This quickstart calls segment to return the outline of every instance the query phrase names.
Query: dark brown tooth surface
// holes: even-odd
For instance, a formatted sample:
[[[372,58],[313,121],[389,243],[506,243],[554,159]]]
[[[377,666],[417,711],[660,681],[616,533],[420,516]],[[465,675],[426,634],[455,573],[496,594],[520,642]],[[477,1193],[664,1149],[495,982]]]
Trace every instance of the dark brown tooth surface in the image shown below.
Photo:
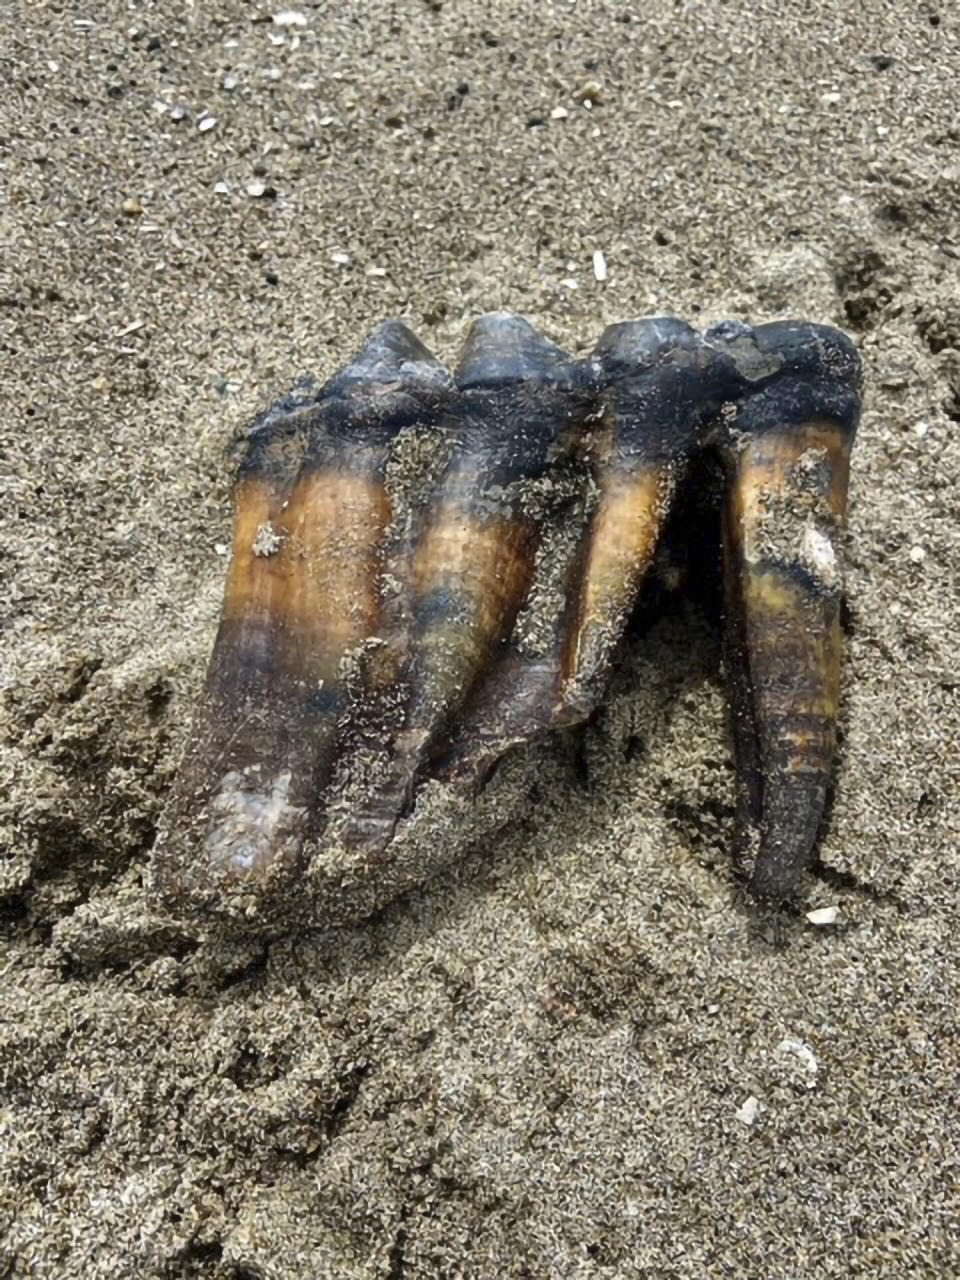
[[[384,488],[384,466],[391,441],[405,424],[436,418],[449,390],[449,376],[403,324],[388,321],[373,334],[353,362],[329,381],[317,398],[281,402],[255,425],[235,486],[233,544],[222,613],[203,696],[154,857],[160,891],[174,898],[182,887],[224,877],[257,878],[274,866],[297,866],[305,836],[316,827],[318,794],[331,768],[344,702],[341,667],[344,655],[376,630],[379,607],[379,556],[391,507]]]
[[[494,663],[528,591],[541,531],[532,492],[558,450],[558,442],[582,416],[584,408],[576,363],[518,316],[498,312],[476,320],[466,340],[456,374],[456,391],[447,425],[455,440],[450,460],[416,532],[411,574],[412,636],[405,721],[395,743],[392,771],[354,822],[347,839],[376,852],[384,847],[409,800],[418,773],[478,682]]]
[[[755,857],[751,888],[758,897],[787,898],[812,858],[833,771],[840,678],[842,577],[838,539],[845,520],[850,456],[860,408],[860,361],[851,343],[838,330],[786,321],[749,330],[728,326],[707,333],[706,340],[733,360],[745,384],[742,403],[722,445],[728,470],[728,490],[724,518],[724,564],[726,611],[726,663],[730,685],[740,791],[738,810],[741,845]]]
[[[717,358],[688,324],[670,317],[656,317],[610,326],[601,336],[594,351],[602,412],[597,478],[600,497],[583,550],[582,577],[564,659],[564,689],[557,716],[560,723],[573,723],[591,713],[602,695],[614,651],[619,644],[648,568],[681,472],[698,441],[702,426],[736,390],[726,361]]]

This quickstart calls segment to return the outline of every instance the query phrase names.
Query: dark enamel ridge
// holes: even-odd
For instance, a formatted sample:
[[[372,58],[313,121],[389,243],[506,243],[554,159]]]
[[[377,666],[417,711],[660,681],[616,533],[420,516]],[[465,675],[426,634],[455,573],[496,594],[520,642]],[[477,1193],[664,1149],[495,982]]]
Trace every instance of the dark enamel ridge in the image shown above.
[[[415,422],[434,423],[450,391],[449,376],[409,330],[395,321],[379,327],[352,362],[313,396],[285,398],[255,422],[235,484],[233,551],[220,623],[201,700],[161,832],[155,859],[160,892],[175,899],[185,884],[234,877],[250,879],[301,866],[305,840],[323,824],[320,799],[334,763],[347,696],[341,675],[344,657],[378,627],[382,544],[392,514],[383,476],[391,443],[400,431]]]
[[[564,687],[557,713],[559,722],[569,724],[585,718],[601,700],[612,661],[638,597],[673,498],[691,456],[700,448],[704,431],[726,401],[735,399],[739,384],[729,362],[710,349],[687,323],[671,317],[657,317],[612,325],[603,332],[592,354],[603,426],[594,460],[594,473],[601,497],[583,546],[578,598],[570,618],[564,658]]]
[[[860,405],[860,357],[843,333],[792,320],[753,327],[730,321],[701,333],[672,316],[609,325],[586,360],[576,361],[519,316],[501,312],[480,317],[469,330],[452,378],[410,330],[393,319],[379,326],[350,362],[318,389],[305,382],[254,421],[235,481],[233,552],[205,688],[154,854],[155,882],[168,905],[204,896],[215,903],[229,881],[253,887],[303,873],[318,848],[342,848],[350,866],[389,868],[393,843],[427,783],[477,795],[504,754],[596,711],[688,463],[715,452],[726,472],[723,506],[724,650],[739,781],[738,847],[760,898],[788,898],[813,856],[833,776],[840,669],[841,550],[850,456]]]
[[[532,509],[533,487],[542,479],[566,429],[588,411],[576,363],[519,316],[494,312],[477,320],[467,336],[455,374],[456,390],[448,409],[447,425],[451,440],[450,458],[413,537],[410,659],[403,677],[405,708],[389,774],[355,816],[346,839],[377,856],[383,851],[412,799],[413,788],[431,754],[453,731],[453,720],[500,657],[513,622],[530,589],[542,528]]]
[[[847,337],[832,329],[803,323],[781,322],[736,335],[730,343],[714,331],[705,336],[732,357],[745,382],[737,413],[719,438],[728,476],[723,542],[726,607],[725,652],[739,781],[738,840],[742,853],[753,862],[751,887],[758,897],[787,898],[813,857],[833,777],[841,661],[839,537],[845,521],[850,454],[859,416],[861,375],[859,357]]]

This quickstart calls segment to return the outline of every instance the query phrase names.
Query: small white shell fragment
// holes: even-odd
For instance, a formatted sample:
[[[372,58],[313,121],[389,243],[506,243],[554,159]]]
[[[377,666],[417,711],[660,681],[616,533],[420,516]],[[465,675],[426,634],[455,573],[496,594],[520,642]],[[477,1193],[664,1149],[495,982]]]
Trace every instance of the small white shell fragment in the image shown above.
[[[799,1040],[788,1037],[781,1041],[776,1050],[777,1054],[795,1056],[801,1063],[810,1077],[816,1077],[819,1069],[819,1064],[813,1051],[810,1046]],[[812,1088],[814,1083],[812,1078],[808,1083],[808,1087]]]
[[[925,548],[918,544],[911,547],[908,554],[911,562],[918,564],[923,562],[927,555]]]
[[[830,537],[811,524],[804,529],[801,550],[801,558],[809,563],[823,578],[828,585],[833,585],[838,571],[836,554]]]
[[[230,91],[237,87],[238,81],[236,77],[228,74],[224,76],[222,83],[222,88],[227,91]]]
[[[762,1108],[760,1100],[755,1095],[749,1095],[735,1113],[735,1118],[742,1124],[747,1127],[751,1127],[755,1122]]]
[[[557,106],[550,111],[550,118],[556,120],[560,120],[568,118],[569,112],[564,106]]]
[[[307,18],[305,14],[299,11],[289,10],[285,10],[272,15],[272,20],[275,25],[282,26],[300,26],[302,27],[307,25]]]
[[[599,249],[594,251],[593,256],[593,270],[595,278],[598,282],[603,282],[607,280],[607,266],[604,253]]]
[[[246,194],[251,198],[259,198],[263,196],[266,190],[266,184],[259,180],[253,180],[246,185]]]
[[[226,543],[219,542],[214,545],[214,550],[217,555],[224,558],[228,553],[228,547]]]
[[[342,252],[335,252],[331,254],[331,261],[338,265],[349,265],[351,260],[349,254]]]
[[[269,521],[258,526],[252,548],[254,555],[258,557],[268,557],[274,555],[281,547],[283,538],[276,533]]]
[[[838,918],[839,914],[839,908],[835,906],[828,906],[814,909],[806,913],[806,919],[812,924],[818,926],[825,926],[834,924]]]
[[[217,119],[212,116],[203,116],[198,122],[198,130],[201,132],[206,132],[214,128],[217,123]]]
[[[227,183],[223,181],[218,181],[214,186],[214,192],[218,194],[229,194],[229,188]]]
[[[365,274],[370,277],[385,277],[388,273],[386,268],[379,266],[372,265],[367,268]]]
[[[146,322],[140,319],[131,322],[115,335],[118,339],[123,338],[138,331],[144,327]]]

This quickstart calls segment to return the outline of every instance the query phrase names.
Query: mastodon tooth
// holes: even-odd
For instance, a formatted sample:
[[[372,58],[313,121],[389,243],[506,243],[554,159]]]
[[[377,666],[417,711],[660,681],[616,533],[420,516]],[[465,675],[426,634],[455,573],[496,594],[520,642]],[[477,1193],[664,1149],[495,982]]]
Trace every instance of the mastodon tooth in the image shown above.
[[[602,695],[613,653],[620,642],[654,552],[676,486],[691,453],[698,446],[702,427],[736,391],[728,363],[714,354],[688,324],[672,317],[658,317],[612,325],[603,332],[594,351],[602,414],[598,440],[597,483],[601,494],[582,549],[582,567],[577,602],[572,612],[564,658],[564,685],[557,713],[559,722],[572,723],[589,715]]]
[[[449,462],[416,530],[410,568],[411,634],[404,724],[395,741],[391,772],[353,822],[347,842],[359,842],[372,851],[383,849],[410,798],[414,782],[439,738],[446,733],[477,682],[494,663],[529,588],[541,530],[531,490],[544,475],[564,436],[584,414],[577,364],[518,315],[494,312],[475,321],[462,348],[446,429],[455,437]]]
[[[751,329],[727,324],[707,333],[705,341],[732,360],[743,382],[742,403],[720,440],[728,474],[723,543],[726,610],[725,660],[730,687],[740,792],[737,812],[742,845],[755,856],[751,887],[756,895],[778,899],[789,895],[813,855],[834,765],[840,679],[842,570],[839,537],[845,521],[850,458],[860,409],[860,360],[850,341],[836,330],[811,324],[780,322]]]
[[[158,841],[155,860],[157,886],[167,897],[223,877],[256,878],[275,866],[296,867],[306,835],[315,827],[317,798],[332,764],[344,702],[341,666],[345,654],[375,631],[379,608],[379,556],[391,509],[384,486],[384,467],[391,442],[406,424],[434,420],[449,391],[449,376],[408,329],[391,320],[374,332],[357,356],[314,397],[282,401],[255,423],[235,484],[232,553],[219,626],[201,702]]]

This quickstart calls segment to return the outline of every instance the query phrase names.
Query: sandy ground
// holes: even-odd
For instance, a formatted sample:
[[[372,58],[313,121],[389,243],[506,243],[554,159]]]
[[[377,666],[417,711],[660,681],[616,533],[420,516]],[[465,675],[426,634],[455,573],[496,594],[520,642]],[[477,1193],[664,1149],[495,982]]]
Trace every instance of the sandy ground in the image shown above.
[[[268,1278],[945,1276],[960,1271],[958,970],[960,441],[960,121],[955,113],[960,21],[946,2],[514,4],[477,0],[367,0],[299,6],[305,25],[279,25],[262,4],[7,3],[0,9],[0,427],[2,692],[0,1082],[0,1268],[6,1276]],[[535,749],[537,786],[519,823],[357,927],[243,942],[153,914],[143,888],[155,826],[185,739],[217,620],[225,565],[232,442],[253,415],[305,371],[326,376],[379,318],[402,315],[445,360],[481,310],[520,310],[554,339],[583,352],[607,321],[667,310],[694,320],[796,316],[843,325],[860,344],[869,382],[851,496],[843,749],[835,808],[806,906],[838,906],[835,926],[814,928],[800,911],[773,922],[742,902],[730,856],[732,768],[715,629],[693,608],[675,607],[628,645],[604,714],[589,731]],[[608,281],[593,278],[596,249],[607,255]]]

